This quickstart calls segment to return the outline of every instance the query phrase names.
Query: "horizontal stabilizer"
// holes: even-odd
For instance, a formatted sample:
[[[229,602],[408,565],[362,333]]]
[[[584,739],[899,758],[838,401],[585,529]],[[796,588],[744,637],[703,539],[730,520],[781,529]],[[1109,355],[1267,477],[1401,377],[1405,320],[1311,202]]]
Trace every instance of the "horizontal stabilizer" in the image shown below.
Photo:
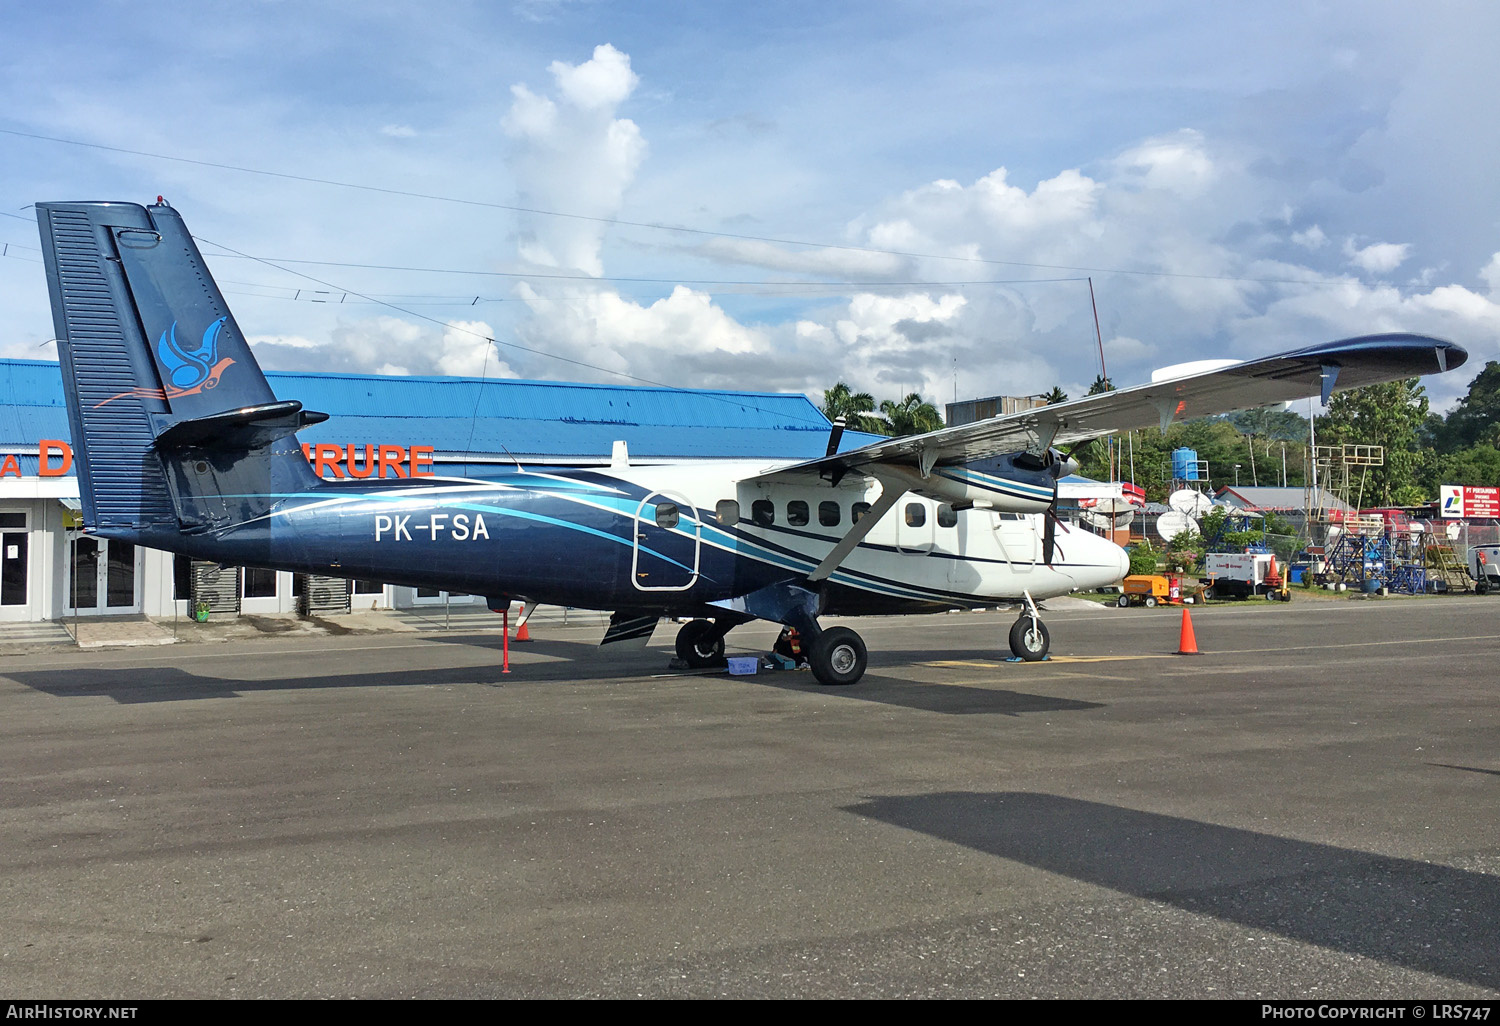
[[[172,423],[155,438],[155,447],[161,451],[190,447],[214,450],[248,450],[261,448],[302,428],[328,420],[327,414],[303,410],[300,402],[288,400],[265,404]]]

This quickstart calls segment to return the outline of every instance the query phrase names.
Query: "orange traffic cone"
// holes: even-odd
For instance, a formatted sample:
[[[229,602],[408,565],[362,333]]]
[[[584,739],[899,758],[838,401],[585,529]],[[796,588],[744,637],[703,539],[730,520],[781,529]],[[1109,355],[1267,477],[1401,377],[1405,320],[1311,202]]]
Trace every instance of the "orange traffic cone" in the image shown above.
[[[1174,654],[1200,654],[1196,642],[1195,635],[1190,616],[1190,610],[1184,606],[1181,626],[1179,650]]]
[[[528,642],[532,640],[529,633],[528,618],[524,602],[520,608],[520,618],[514,642]]]

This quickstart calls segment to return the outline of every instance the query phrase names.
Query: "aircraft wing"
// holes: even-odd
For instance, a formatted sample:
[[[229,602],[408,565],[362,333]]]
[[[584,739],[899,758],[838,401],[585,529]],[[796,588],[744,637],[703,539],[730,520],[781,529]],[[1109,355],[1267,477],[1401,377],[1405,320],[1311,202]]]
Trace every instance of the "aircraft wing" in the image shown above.
[[[1067,445],[1120,431],[1158,426],[1164,430],[1171,422],[1319,396],[1326,402],[1333,391],[1452,370],[1467,361],[1467,351],[1454,343],[1413,334],[1382,334],[1342,340],[1047,406],[917,435],[893,439],[770,472],[765,477],[795,474],[856,471],[877,465],[908,465],[925,473],[935,465],[953,465],[1024,450],[1040,452],[1051,446]]]

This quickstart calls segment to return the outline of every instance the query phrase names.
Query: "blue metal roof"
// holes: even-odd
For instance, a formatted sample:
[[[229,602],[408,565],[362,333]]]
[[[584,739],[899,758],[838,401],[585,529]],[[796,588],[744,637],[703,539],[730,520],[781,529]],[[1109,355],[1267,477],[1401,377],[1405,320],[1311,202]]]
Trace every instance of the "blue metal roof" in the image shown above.
[[[331,414],[331,420],[298,432],[304,443],[427,445],[440,452],[526,457],[607,458],[616,439],[626,440],[632,457],[806,459],[823,455],[831,426],[815,405],[804,395],[488,379],[273,372],[266,375],[278,398],[301,400],[305,408]],[[34,445],[41,438],[70,438],[58,364],[46,361],[0,360],[0,445]],[[846,431],[840,450],[854,449],[879,437]]]

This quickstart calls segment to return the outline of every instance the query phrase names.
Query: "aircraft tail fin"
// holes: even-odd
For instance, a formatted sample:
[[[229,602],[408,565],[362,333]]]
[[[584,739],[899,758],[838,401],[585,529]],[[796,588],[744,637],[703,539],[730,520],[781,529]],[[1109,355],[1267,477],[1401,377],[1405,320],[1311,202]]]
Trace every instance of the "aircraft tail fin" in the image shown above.
[[[281,491],[313,488],[318,482],[291,436],[300,427],[326,417],[301,411],[300,403],[277,401],[178,213],[162,202],[148,207],[126,203],[81,202],[36,204],[86,524],[103,533],[197,532],[231,527],[266,511],[276,484]]]

